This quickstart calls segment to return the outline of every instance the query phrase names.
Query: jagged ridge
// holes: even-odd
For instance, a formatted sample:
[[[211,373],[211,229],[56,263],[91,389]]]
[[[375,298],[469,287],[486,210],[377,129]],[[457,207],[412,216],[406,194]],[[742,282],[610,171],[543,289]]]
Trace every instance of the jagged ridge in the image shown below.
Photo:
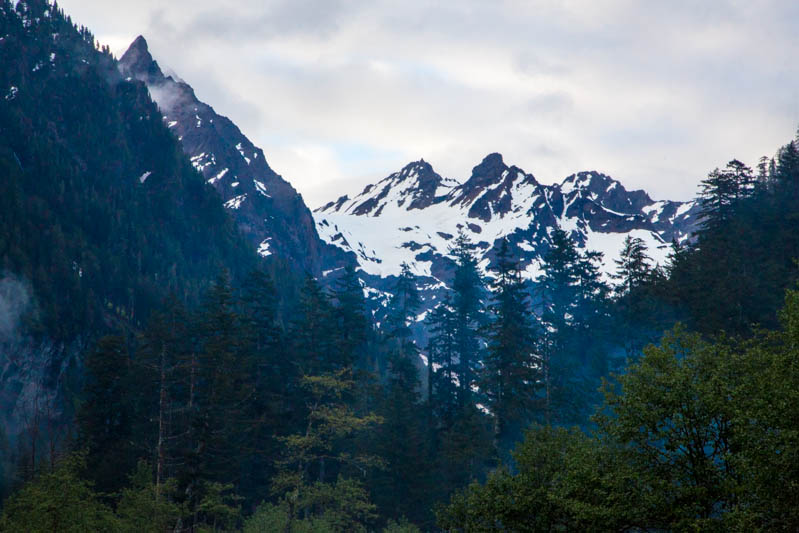
[[[567,230],[580,247],[602,251],[606,256],[606,272],[610,271],[626,234],[632,234],[646,240],[654,260],[663,262],[672,238],[682,242],[690,236],[696,222],[697,209],[693,202],[653,201],[643,190],[629,191],[619,182],[604,174],[594,171],[581,172],[567,177],[560,184],[542,185],[530,174],[515,166],[507,166],[499,153],[491,153],[473,169],[471,176],[463,183],[443,178],[425,161],[414,162],[350,199],[345,196],[316,210],[315,216],[320,235],[330,243],[355,253],[363,270],[371,275],[385,277],[398,273],[401,263],[406,261],[417,274],[445,282],[449,268],[448,248],[458,230],[467,233],[476,244],[483,269],[491,266],[499,239],[506,237],[517,246],[528,277],[534,278],[549,245],[549,234],[555,227]],[[375,225],[374,218],[382,221]]]
[[[275,254],[287,260],[297,268],[318,275],[323,265],[345,261],[342,251],[328,246],[319,239],[310,210],[295,189],[269,166],[262,150],[253,144],[234,123],[197,98],[192,87],[185,82],[165,75],[150,53],[145,38],[139,35],[119,61],[120,71],[125,75],[144,82],[163,114],[164,120],[172,132],[181,142],[184,151],[191,159],[192,164],[218,192],[233,215],[241,231],[263,257]]]

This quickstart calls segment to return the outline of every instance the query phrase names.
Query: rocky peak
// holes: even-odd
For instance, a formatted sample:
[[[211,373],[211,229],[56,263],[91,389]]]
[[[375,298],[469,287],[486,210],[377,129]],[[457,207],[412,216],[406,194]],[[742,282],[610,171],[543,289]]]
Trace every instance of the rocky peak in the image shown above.
[[[573,200],[579,197],[596,203],[608,209],[621,213],[638,213],[645,207],[654,203],[645,191],[639,190],[628,191],[621,183],[607,175],[596,171],[584,171],[568,176],[560,185],[561,192],[568,198]]]
[[[486,221],[496,214],[503,216],[511,210],[515,200],[524,200],[517,197],[531,194],[538,185],[534,177],[515,166],[506,166],[500,153],[491,153],[483,159],[481,163],[474,167],[470,178],[463,184],[452,190],[449,196],[449,205],[469,206],[468,216]]]
[[[399,171],[392,174],[374,185],[367,186],[361,193],[350,201],[348,198],[327,205],[319,210],[323,212],[342,210],[355,215],[364,215],[379,216],[387,208],[393,208],[405,211],[415,209],[423,209],[442,199],[452,186],[444,184],[445,180],[438,174],[428,162],[421,159],[408,164]]]
[[[146,40],[140,36],[132,43],[119,62],[119,69],[123,76],[131,77],[144,83],[161,111],[165,124],[180,142],[184,152],[207,183],[215,188],[244,236],[262,256],[277,255],[303,270],[313,273],[321,272],[323,263],[332,265],[343,259],[341,252],[320,241],[312,215],[295,189],[269,166],[262,150],[254,145],[230,119],[217,113],[211,106],[199,100],[190,85],[172,76],[165,76],[149,51]]]
[[[146,84],[163,81],[164,76],[158,64],[154,59],[149,51],[147,42],[143,36],[139,35],[133,42],[119,60],[120,69],[123,73],[142,81]]]
[[[474,167],[470,178],[460,187],[467,192],[477,189],[481,189],[497,183],[503,178],[503,173],[510,168],[504,163],[502,155],[498,153],[491,153],[484,158],[481,163]]]

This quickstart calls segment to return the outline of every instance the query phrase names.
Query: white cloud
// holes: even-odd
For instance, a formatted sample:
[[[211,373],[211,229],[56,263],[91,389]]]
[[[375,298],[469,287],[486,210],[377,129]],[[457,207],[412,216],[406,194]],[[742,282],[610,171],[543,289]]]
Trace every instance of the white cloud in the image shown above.
[[[637,2],[631,0],[587,1],[407,1],[243,0],[230,5],[208,0],[128,1],[61,0],[60,5],[119,53],[141,32],[161,65],[171,67],[196,89],[198,96],[232,119],[265,152],[272,166],[297,187],[312,207],[389,174],[408,161],[424,157],[443,175],[464,179],[487,152],[496,151],[546,182],[558,181],[576,170],[595,169],[612,174],[630,187],[645,188],[656,197],[682,199],[692,196],[698,181],[714,167],[734,157],[753,163],[789,138],[799,120],[799,42],[795,37],[799,8],[795,1]]]

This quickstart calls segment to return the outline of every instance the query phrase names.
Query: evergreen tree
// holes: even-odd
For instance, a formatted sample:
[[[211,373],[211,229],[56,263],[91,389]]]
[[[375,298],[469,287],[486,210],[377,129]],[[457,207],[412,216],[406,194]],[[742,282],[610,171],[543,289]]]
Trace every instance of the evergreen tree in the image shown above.
[[[366,305],[361,282],[353,266],[349,265],[344,268],[343,274],[336,282],[333,294],[333,298],[336,303],[334,310],[335,322],[335,347],[344,366],[354,365],[356,361],[366,368],[372,368],[374,362],[362,361],[365,356],[364,349],[368,338],[370,326],[367,316]]]
[[[610,277],[618,281],[615,288],[616,298],[615,306],[616,322],[616,330],[628,361],[637,356],[645,345],[653,340],[652,336],[660,333],[655,315],[652,309],[653,301],[647,282],[651,280],[654,271],[647,253],[647,247],[643,240],[637,237],[627,236],[623,244],[619,259],[615,260],[617,267],[616,273]]]
[[[413,338],[411,327],[416,318],[416,312],[421,302],[416,284],[416,280],[407,263],[402,263],[400,275],[397,280],[389,306],[389,310],[387,334],[388,338],[393,340],[401,355],[410,356],[419,353]]]
[[[614,261],[617,266],[616,274],[612,277],[619,281],[616,290],[620,295],[629,294],[637,288],[644,284],[651,272],[650,259],[647,254],[647,247],[643,239],[629,235],[624,239],[623,247],[620,253],[620,258]]]
[[[209,290],[198,320],[198,349],[190,368],[189,398],[187,408],[190,414],[188,448],[184,457],[184,465],[179,475],[187,497],[187,505],[194,521],[199,519],[199,508],[212,482],[240,481],[242,463],[249,450],[247,445],[253,424],[248,407],[254,394],[253,379],[256,370],[251,367],[251,360],[242,349],[241,324],[235,309],[236,305],[227,275],[223,273]]]
[[[375,473],[370,485],[375,495],[374,499],[382,516],[395,519],[406,517],[419,524],[431,521],[429,502],[430,495],[434,485],[433,469],[428,448],[430,442],[426,418],[420,415],[419,381],[416,367],[411,360],[397,353],[390,357],[389,371],[380,413],[383,422],[375,431],[375,453],[384,463],[384,467]]]
[[[253,395],[245,404],[248,436],[241,444],[247,448],[243,455],[242,478],[238,485],[240,492],[257,501],[267,497],[269,480],[273,472],[273,459],[278,451],[277,435],[284,434],[295,421],[289,415],[291,411],[291,384],[296,379],[295,370],[284,346],[286,338],[279,322],[279,304],[277,292],[271,276],[260,270],[254,270],[244,282],[241,292],[241,305],[240,316],[242,336],[245,340],[242,356],[248,359],[246,366],[254,370],[252,383]]]
[[[187,312],[177,300],[169,299],[161,312],[154,312],[140,338],[140,346],[137,351],[133,366],[134,378],[129,385],[128,394],[135,399],[136,423],[136,440],[142,448],[148,451],[147,457],[155,462],[155,489],[158,493],[168,478],[174,473],[172,467],[180,461],[178,450],[185,444],[181,436],[188,428],[188,419],[184,416],[187,400],[187,375],[190,368],[190,351]]]
[[[293,524],[301,517],[320,516],[333,509],[340,508],[341,497],[346,499],[348,492],[332,490],[328,482],[332,472],[349,470],[363,474],[379,463],[374,457],[340,448],[343,441],[383,421],[374,414],[358,415],[348,406],[348,398],[354,387],[350,369],[342,369],[336,372],[317,376],[306,376],[302,378],[302,387],[306,391],[305,400],[306,422],[304,431],[281,438],[284,448],[277,465],[279,471],[273,480],[273,492],[281,498],[287,513],[285,531],[293,531]],[[356,481],[340,478],[337,484],[345,484],[357,493],[357,505],[353,504],[350,512],[355,514],[348,526],[362,529],[372,517],[371,506]],[[364,513],[357,512],[360,507]]]
[[[443,421],[447,425],[451,422],[457,411],[457,393],[454,379],[456,374],[457,356],[457,345],[455,335],[455,314],[452,308],[451,296],[446,294],[443,301],[432,310],[428,319],[430,335],[428,346],[427,383],[429,416],[432,424],[433,417]]]
[[[496,277],[493,283],[494,302],[491,308],[493,320],[487,330],[488,347],[480,387],[486,394],[495,425],[495,439],[500,449],[506,449],[510,440],[520,435],[521,430],[531,421],[541,378],[541,360],[536,351],[536,342],[531,313],[528,307],[526,288],[517,263],[512,257],[507,240],[503,240],[497,255]]]
[[[132,432],[132,412],[131,399],[126,388],[130,369],[130,360],[125,340],[119,336],[105,336],[98,341],[95,349],[91,351],[86,361],[87,378],[83,394],[84,400],[78,415],[79,428],[81,441],[87,445],[88,453],[87,462],[93,477],[104,492],[118,490],[125,477],[118,474],[130,472],[136,463],[135,450],[131,448]]]
[[[551,422],[554,410],[558,407],[561,389],[566,386],[577,362],[574,358],[575,354],[573,323],[576,313],[578,284],[577,271],[578,252],[569,236],[562,229],[557,229],[552,232],[550,249],[544,259],[543,273],[537,280],[542,305],[541,318],[543,329],[541,348],[541,369],[544,388],[544,413],[547,423]]]
[[[347,362],[340,360],[340,355],[336,350],[334,339],[335,335],[335,328],[333,320],[333,310],[329,297],[317,281],[313,277],[307,276],[300,295],[300,307],[298,319],[293,322],[291,329],[291,335],[294,354],[294,364],[298,367],[299,375],[315,375],[340,369]]]
[[[584,411],[591,402],[597,379],[607,373],[608,330],[608,297],[609,289],[602,279],[598,264],[602,257],[601,253],[588,251],[583,254],[578,252],[572,239],[562,230],[554,230],[551,247],[543,262],[543,272],[537,281],[541,305],[541,320],[543,327],[541,350],[545,401],[544,412],[546,422],[584,420]]]
[[[457,376],[458,380],[458,401],[461,409],[472,403],[472,389],[476,382],[476,378],[479,372],[483,340],[478,335],[485,323],[483,299],[485,290],[473,251],[473,246],[465,232],[460,232],[450,253],[455,256],[456,264],[453,282],[453,299],[452,303],[453,313],[454,338],[458,362]]]
[[[756,181],[751,169],[737,160],[731,160],[723,170],[715,169],[702,183],[700,195],[700,203],[703,209],[700,217],[703,221],[704,230],[716,229],[724,225],[733,216],[733,211],[741,200],[749,196],[752,192]]]

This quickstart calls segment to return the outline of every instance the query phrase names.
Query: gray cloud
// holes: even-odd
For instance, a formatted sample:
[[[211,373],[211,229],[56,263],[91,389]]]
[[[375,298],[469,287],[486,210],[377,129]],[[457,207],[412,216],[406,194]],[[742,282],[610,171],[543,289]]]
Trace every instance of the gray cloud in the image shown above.
[[[587,168],[608,172],[632,187],[648,189],[657,198],[689,199],[706,172],[734,157],[753,163],[792,136],[799,119],[799,43],[794,34],[799,22],[799,3],[789,0],[693,2],[688,0],[641,2],[629,0],[452,1],[244,0],[229,5],[209,0],[151,0],[104,2],[97,0],[61,0],[60,5],[120,53],[139,32],[146,36],[159,63],[172,68],[196,89],[198,96],[235,121],[255,143],[263,147],[272,165],[298,188],[312,206],[386,175],[413,158],[425,157],[443,174],[463,179],[488,151],[498,151],[545,182],[558,181],[570,173]]]

